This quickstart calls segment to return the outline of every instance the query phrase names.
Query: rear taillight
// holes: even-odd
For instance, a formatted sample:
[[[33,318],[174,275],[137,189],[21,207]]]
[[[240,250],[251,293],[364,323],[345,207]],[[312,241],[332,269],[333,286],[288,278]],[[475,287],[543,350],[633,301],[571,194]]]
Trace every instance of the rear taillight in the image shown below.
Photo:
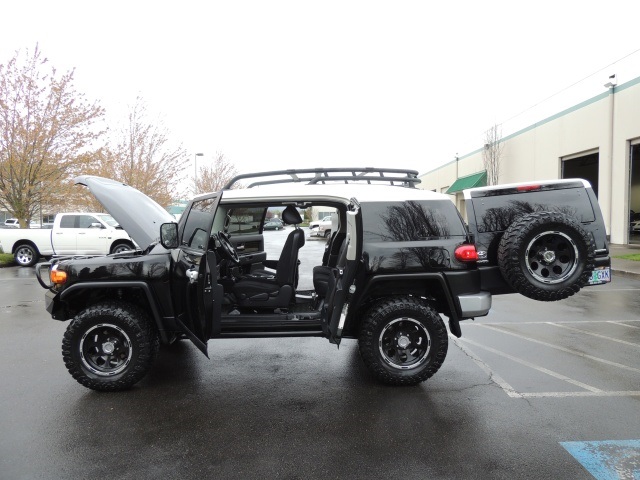
[[[478,254],[475,245],[466,244],[458,246],[455,251],[455,256],[458,261],[465,262],[472,262],[478,260]]]

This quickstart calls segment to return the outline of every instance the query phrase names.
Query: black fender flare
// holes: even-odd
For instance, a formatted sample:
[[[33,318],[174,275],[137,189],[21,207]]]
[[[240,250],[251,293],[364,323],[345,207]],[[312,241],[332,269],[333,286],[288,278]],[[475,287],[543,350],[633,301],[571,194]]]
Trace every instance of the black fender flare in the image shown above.
[[[169,343],[169,336],[164,327],[163,320],[158,309],[155,297],[148,284],[142,281],[118,281],[114,282],[86,282],[73,284],[61,292],[59,296],[60,301],[64,301],[70,294],[89,289],[138,288],[142,290],[146,297],[155,323],[163,343]]]
[[[459,316],[460,307],[459,303],[451,294],[448,283],[443,273],[436,273],[391,274],[379,275],[370,278],[365,289],[359,297],[357,307],[352,311],[357,311],[364,300],[366,300],[373,286],[377,286],[383,283],[395,283],[399,281],[406,280],[414,281],[421,280],[435,281],[441,288],[446,302],[450,310],[449,321],[450,330],[458,339],[462,334],[460,326],[460,314]]]

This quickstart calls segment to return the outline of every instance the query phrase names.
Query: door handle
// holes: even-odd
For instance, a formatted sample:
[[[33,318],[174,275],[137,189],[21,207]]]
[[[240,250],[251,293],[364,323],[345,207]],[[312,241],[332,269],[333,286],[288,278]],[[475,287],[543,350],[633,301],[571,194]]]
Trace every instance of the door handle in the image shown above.
[[[243,244],[239,244],[236,246],[236,250],[240,252],[240,251],[244,251],[245,249],[245,245]]]
[[[198,279],[198,273],[197,268],[196,270],[194,266],[186,271],[186,275],[189,279],[189,283],[192,284],[196,283]]]

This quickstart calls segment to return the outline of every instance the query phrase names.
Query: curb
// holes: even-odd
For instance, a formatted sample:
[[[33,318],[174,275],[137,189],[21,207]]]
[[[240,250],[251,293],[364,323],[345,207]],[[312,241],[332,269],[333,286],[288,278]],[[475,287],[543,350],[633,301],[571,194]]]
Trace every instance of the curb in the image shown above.
[[[640,280],[640,273],[631,272],[629,271],[613,269],[612,267],[611,271],[613,275],[622,277],[636,280]]]

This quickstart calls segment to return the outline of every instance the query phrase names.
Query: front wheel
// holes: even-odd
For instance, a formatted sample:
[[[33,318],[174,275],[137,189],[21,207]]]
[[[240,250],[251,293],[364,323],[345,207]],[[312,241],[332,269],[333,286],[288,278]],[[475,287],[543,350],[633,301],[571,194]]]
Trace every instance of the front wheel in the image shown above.
[[[33,246],[29,244],[22,244],[17,247],[14,254],[14,258],[17,264],[23,267],[28,267],[32,266],[36,264],[39,257],[37,249]]]
[[[111,253],[113,254],[117,254],[122,253],[126,251],[130,251],[134,250],[134,248],[130,243],[126,242],[122,242],[120,243],[116,243],[111,249]]]
[[[63,359],[69,372],[79,383],[88,388],[100,391],[118,391],[128,389],[145,376],[151,367],[159,350],[159,337],[156,327],[140,307],[120,302],[106,302],[91,306],[83,311],[70,323],[63,337],[62,348]]]
[[[406,296],[380,300],[368,310],[364,318],[358,342],[361,356],[365,364],[374,376],[381,382],[393,385],[415,385],[429,378],[438,371],[446,356],[448,347],[447,331],[443,321],[435,310],[418,298]]]

